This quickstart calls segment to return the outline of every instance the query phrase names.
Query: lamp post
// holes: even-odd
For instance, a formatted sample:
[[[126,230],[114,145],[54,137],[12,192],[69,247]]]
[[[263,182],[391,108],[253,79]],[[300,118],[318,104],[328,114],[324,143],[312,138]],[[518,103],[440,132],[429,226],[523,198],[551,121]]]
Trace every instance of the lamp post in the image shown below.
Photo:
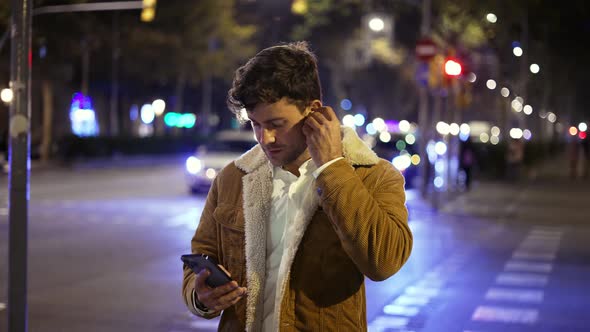
[[[27,263],[28,223],[30,140],[31,90],[31,63],[29,57],[31,48],[32,14],[32,0],[12,0],[11,33],[11,75],[10,86],[13,93],[13,98],[10,104],[9,136],[10,142],[9,157],[10,161],[9,182],[9,257],[8,330],[12,332],[27,332]]]

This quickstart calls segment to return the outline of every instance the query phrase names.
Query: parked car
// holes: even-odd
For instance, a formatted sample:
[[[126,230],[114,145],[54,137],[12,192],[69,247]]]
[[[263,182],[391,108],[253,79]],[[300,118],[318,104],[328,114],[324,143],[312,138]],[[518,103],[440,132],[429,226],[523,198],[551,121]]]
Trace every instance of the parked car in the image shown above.
[[[257,142],[252,131],[228,131],[219,131],[210,141],[198,147],[193,155],[187,158],[185,164],[187,184],[192,193],[200,193],[208,191],[211,185],[213,180],[221,169],[239,157],[257,144]]]
[[[419,167],[411,163],[411,156],[417,153],[418,151],[416,144],[411,145],[404,142],[404,135],[392,135],[392,139],[388,142],[384,142],[377,140],[373,149],[379,157],[383,158],[392,162],[392,163],[403,175],[405,179],[405,188],[411,188],[415,187],[419,171]],[[398,142],[402,141],[402,149],[398,148]]]

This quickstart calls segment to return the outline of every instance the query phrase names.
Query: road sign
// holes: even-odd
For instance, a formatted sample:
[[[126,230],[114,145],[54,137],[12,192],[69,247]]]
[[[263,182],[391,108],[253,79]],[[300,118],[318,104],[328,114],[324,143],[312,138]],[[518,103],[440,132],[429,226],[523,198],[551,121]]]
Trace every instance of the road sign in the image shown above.
[[[433,40],[429,38],[422,38],[417,42],[415,51],[416,53],[417,58],[421,60],[422,61],[428,61],[434,57],[436,55],[437,51],[437,47]]]
[[[429,65],[426,63],[421,63],[417,66],[416,71],[416,80],[420,85],[424,86],[428,86],[429,76]]]

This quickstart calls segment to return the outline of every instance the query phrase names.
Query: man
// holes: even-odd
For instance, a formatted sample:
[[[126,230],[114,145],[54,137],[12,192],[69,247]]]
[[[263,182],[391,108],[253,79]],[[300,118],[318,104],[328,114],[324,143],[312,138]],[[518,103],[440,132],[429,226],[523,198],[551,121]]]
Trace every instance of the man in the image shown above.
[[[264,49],[237,71],[228,96],[228,105],[237,114],[245,109],[259,144],[222,170],[212,184],[199,225],[191,244],[192,252],[205,254],[215,258],[231,275],[234,281],[213,289],[206,286],[207,269],[195,274],[184,266],[183,297],[190,311],[204,318],[216,317],[222,312],[219,331],[321,331],[325,330],[358,331],[367,330],[364,279],[383,280],[397,272],[409,257],[412,246],[412,236],[407,224],[403,176],[388,162],[378,158],[350,128],[342,128],[333,110],[321,103],[321,91],[316,60],[304,41]]]

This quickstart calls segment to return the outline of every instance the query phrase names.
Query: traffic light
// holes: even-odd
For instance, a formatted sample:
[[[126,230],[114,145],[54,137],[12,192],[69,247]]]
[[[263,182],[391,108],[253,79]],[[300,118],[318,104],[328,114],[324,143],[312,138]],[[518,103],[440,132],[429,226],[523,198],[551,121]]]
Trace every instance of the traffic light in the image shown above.
[[[156,6],[157,0],[142,0],[143,10],[142,8],[141,15],[141,21],[144,22],[150,22],[154,20],[155,16]]]
[[[462,71],[462,67],[461,63],[457,60],[453,58],[447,58],[444,65],[444,72],[447,77],[457,77],[461,75]]]

